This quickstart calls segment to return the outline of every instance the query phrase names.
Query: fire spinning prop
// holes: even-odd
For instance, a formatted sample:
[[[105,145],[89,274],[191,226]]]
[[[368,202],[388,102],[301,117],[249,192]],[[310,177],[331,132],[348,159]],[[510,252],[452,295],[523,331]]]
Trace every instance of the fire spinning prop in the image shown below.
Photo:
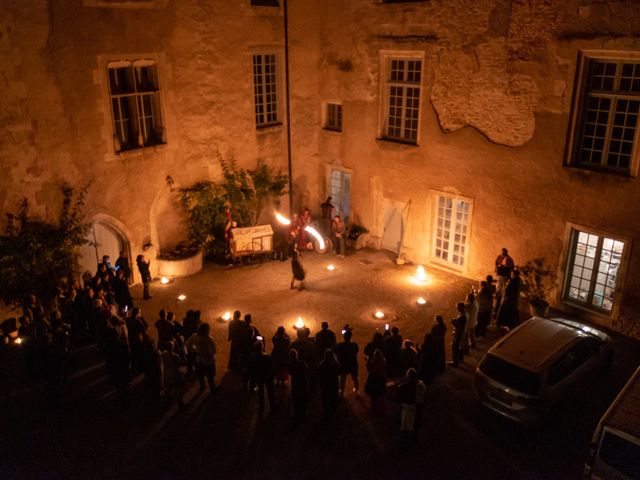
[[[221,317],[224,321],[230,321],[230,320],[232,317],[232,315],[230,311],[226,311]]]
[[[325,243],[323,238],[321,234],[314,228],[310,226],[306,226],[304,230],[311,235],[317,240],[320,251],[324,251],[325,247]],[[291,221],[278,212],[275,212],[275,216],[278,221],[279,222],[284,225],[290,225]]]

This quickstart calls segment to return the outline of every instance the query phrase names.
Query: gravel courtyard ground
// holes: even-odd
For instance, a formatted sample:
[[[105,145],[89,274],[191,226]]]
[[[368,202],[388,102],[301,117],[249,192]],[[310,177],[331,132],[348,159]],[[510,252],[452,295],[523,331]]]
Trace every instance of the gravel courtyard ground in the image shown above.
[[[579,478],[588,448],[589,439],[598,418],[640,361],[639,343],[615,336],[613,368],[609,374],[594,380],[593,388],[572,405],[533,429],[520,428],[484,410],[477,401],[473,386],[473,368],[499,334],[494,328],[460,369],[450,369],[428,387],[424,420],[418,445],[407,452],[400,443],[396,405],[390,404],[387,416],[371,417],[368,398],[347,394],[334,421],[321,421],[319,399],[315,399],[304,424],[292,424],[286,386],[276,392],[282,407],[274,414],[259,418],[256,398],[244,393],[239,379],[225,370],[228,355],[227,324],[219,319],[223,312],[236,309],[253,315],[254,323],[268,340],[280,324],[294,337],[293,323],[300,315],[314,334],[325,319],[338,334],[345,322],[354,327],[354,340],[363,348],[374,332],[386,323],[399,328],[404,337],[420,342],[438,312],[452,319],[456,302],[462,300],[474,282],[454,275],[428,269],[429,283],[417,286],[412,280],[416,266],[397,266],[387,252],[359,251],[342,259],[308,253],[303,259],[308,272],[308,291],[289,290],[290,268],[289,262],[269,262],[232,269],[210,265],[197,275],[163,286],[154,283],[151,301],[137,301],[151,325],[160,308],[173,310],[180,319],[189,308],[202,310],[218,346],[218,391],[199,395],[195,386],[186,394],[190,405],[184,410],[169,407],[146,391],[139,381],[129,396],[116,395],[100,364],[80,372],[70,384],[68,397],[60,407],[47,407],[37,390],[3,399],[0,423],[0,478],[142,478],[289,479],[364,478],[370,479],[473,478]],[[382,321],[372,317],[377,308],[387,315]],[[365,381],[364,360],[360,358],[361,382]],[[419,295],[428,300],[425,305],[417,305]],[[325,269],[330,262],[336,266],[334,272]],[[136,299],[142,293],[134,288]]]

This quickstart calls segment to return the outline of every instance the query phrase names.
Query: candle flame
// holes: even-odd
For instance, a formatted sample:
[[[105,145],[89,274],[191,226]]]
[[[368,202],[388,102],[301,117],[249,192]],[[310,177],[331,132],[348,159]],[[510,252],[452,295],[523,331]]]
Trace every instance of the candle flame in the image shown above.
[[[333,264],[329,264],[327,267],[327,270],[331,271],[335,270],[335,266]]]
[[[232,315],[230,311],[226,311],[221,317],[224,321],[229,321],[231,319]]]
[[[169,283],[169,279],[166,277],[161,277],[161,284],[165,284],[165,285]]]
[[[423,305],[427,303],[426,302],[425,298],[421,297],[420,296],[417,300],[417,302],[419,305]]]
[[[275,216],[278,221],[279,222],[284,225],[290,225],[291,223],[291,221],[278,212],[275,212]]]
[[[425,270],[423,266],[419,265],[417,268],[416,275],[415,277],[417,281],[422,282],[426,282],[427,278]]]
[[[19,345],[20,344],[22,343],[22,338],[19,337],[15,339],[14,343]]]
[[[296,321],[294,325],[296,329],[299,329],[304,328],[304,320],[301,318],[303,317],[298,316]]]
[[[314,228],[310,226],[306,226],[304,231],[306,231],[315,237],[318,242],[320,250],[324,250],[325,248],[325,243],[323,238],[318,231]]]
[[[377,319],[381,319],[385,317],[385,315],[382,311],[378,310],[374,313],[374,315]]]
[[[178,296],[178,300],[183,301],[187,298],[185,294],[181,294]]]

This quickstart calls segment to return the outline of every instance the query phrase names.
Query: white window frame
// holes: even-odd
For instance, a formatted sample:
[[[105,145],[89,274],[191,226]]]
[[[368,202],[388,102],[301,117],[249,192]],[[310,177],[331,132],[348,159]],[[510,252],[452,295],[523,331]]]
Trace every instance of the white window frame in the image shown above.
[[[334,132],[341,133],[343,128],[343,107],[341,102],[337,101],[328,101],[324,103],[322,114],[323,114],[323,129]],[[339,119],[339,125],[335,125],[331,122],[333,118],[330,112],[332,106],[336,106],[336,109],[338,113],[337,116]]]
[[[424,85],[425,71],[425,51],[387,51],[385,50],[380,52],[380,90],[379,139],[411,145],[417,146],[419,144],[424,93],[425,89]],[[402,81],[391,81],[391,63],[393,60],[408,61],[420,61],[420,81],[416,83],[410,83]],[[391,88],[394,87],[404,89],[402,93],[401,129],[401,134],[397,136],[389,134],[389,125],[388,123],[391,104]],[[418,88],[418,105],[416,123],[416,135],[415,139],[409,138],[405,135],[406,129],[407,112],[405,102],[407,88]]]
[[[614,120],[614,108],[617,99],[624,99],[640,101],[640,95],[625,94],[620,92],[608,92],[600,93],[590,90],[588,83],[588,70],[590,62],[599,60],[604,62],[625,63],[640,63],[640,52],[591,50],[579,51],[576,73],[570,124],[567,147],[566,165],[577,168],[620,174],[633,177],[637,176],[638,168],[640,161],[640,118],[637,119],[630,161],[627,168],[607,166],[605,156],[609,151],[611,136],[612,124]],[[590,92],[592,97],[611,98],[611,102],[604,140],[603,157],[600,164],[592,164],[581,162],[578,157],[580,153],[580,145],[585,134],[583,130],[585,121],[588,96]],[[615,76],[615,84],[619,81],[619,70]]]
[[[354,210],[353,205],[353,195],[351,194],[353,185],[353,175],[354,173],[352,169],[345,168],[339,165],[333,164],[325,164],[325,172],[326,176],[325,181],[325,194],[324,199],[331,195],[333,198],[332,185],[332,175],[333,171],[338,171],[343,173],[349,175],[349,211],[348,216],[345,217],[344,213],[338,207],[339,202],[335,197],[331,200],[336,208],[334,215],[340,215],[344,221],[349,220],[350,223],[353,218],[353,214]]]
[[[166,126],[158,61],[152,58],[109,61],[106,65],[106,84],[109,101],[109,109],[111,113],[114,150],[116,154],[166,144]],[[110,70],[129,67],[131,70],[134,89],[130,92],[116,93],[112,92],[111,77]],[[126,149],[121,143],[120,138],[124,137],[122,130],[124,126],[123,116],[121,110],[121,100],[131,100],[128,122],[134,122],[136,138],[130,141]],[[136,80],[141,68],[150,66],[155,67],[155,74],[156,90],[137,91]],[[150,111],[145,109],[144,97],[151,97]],[[150,119],[154,126],[152,132],[148,132],[147,125],[144,119]],[[120,121],[114,109],[113,101],[117,100]],[[153,141],[144,141],[153,137]],[[117,135],[120,130],[121,136]]]
[[[623,287],[632,246],[632,242],[630,238],[578,224],[570,223],[567,226],[565,253],[565,261],[563,267],[564,277],[560,294],[561,301],[565,304],[604,317],[613,318],[617,316],[622,300]],[[610,311],[593,305],[591,301],[594,295],[600,261],[600,255],[603,238],[607,238],[625,243],[621,257],[620,263],[616,276],[616,284],[614,292],[613,303]],[[574,267],[574,260],[578,238],[580,232],[598,236],[599,240],[595,253],[593,269],[594,274],[591,279],[587,298],[584,302],[569,297]]]
[[[469,270],[470,256],[470,241],[472,229],[472,224],[474,201],[472,198],[455,193],[439,191],[431,191],[432,207],[432,230],[431,241],[429,247],[429,258],[431,263],[459,272],[465,272]],[[449,230],[449,236],[448,240],[451,244],[447,251],[450,256],[454,256],[453,245],[456,235],[454,222],[456,218],[457,210],[455,202],[459,201],[468,204],[467,219],[465,237],[464,243],[460,244],[464,249],[464,253],[461,255],[463,259],[462,265],[454,262],[448,259],[443,259],[436,254],[436,250],[439,238],[438,232],[439,224],[439,201],[441,197],[447,199],[451,199],[453,203],[452,207],[452,223]]]
[[[281,80],[282,76],[280,70],[282,62],[280,53],[274,50],[251,51],[251,78],[253,114],[254,122],[257,130],[260,130],[282,125],[282,110],[283,104]],[[266,56],[273,56],[275,61],[274,71],[275,77],[275,91],[271,94],[275,95],[275,112],[276,118],[270,121],[266,119],[267,112],[263,110],[262,114],[264,117],[264,121],[259,121],[260,112],[258,110],[257,99],[261,98],[263,107],[268,101],[267,95],[269,95],[264,88],[266,73],[264,67],[264,61]],[[260,73],[256,73],[255,62],[256,57],[262,57],[262,69]],[[255,81],[259,77],[263,91],[258,92],[259,85]]]

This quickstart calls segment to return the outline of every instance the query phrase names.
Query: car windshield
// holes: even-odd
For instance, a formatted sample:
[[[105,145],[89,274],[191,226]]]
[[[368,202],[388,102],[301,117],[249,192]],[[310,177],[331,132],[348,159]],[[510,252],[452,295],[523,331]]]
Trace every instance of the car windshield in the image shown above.
[[[482,362],[479,367],[482,372],[494,380],[508,387],[529,395],[534,395],[538,393],[540,386],[540,378],[538,374],[513,364],[497,357],[489,353]]]

